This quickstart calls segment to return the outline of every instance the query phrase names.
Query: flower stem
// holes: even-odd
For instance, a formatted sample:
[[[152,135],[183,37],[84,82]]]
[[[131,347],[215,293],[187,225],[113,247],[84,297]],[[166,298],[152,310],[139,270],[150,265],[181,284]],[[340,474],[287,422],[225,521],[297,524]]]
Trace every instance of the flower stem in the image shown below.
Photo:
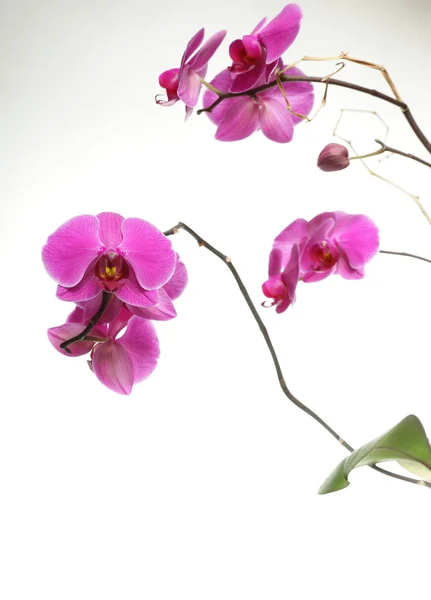
[[[428,152],[431,153],[431,144],[416,122],[407,104],[397,99],[376,90],[338,79],[312,76],[290,76],[281,74],[279,79],[283,82],[296,82],[300,81],[314,83],[321,83],[327,85],[333,85],[350,89],[373,96],[392,104],[400,108],[411,128]],[[261,92],[277,85],[278,81],[273,81],[266,84],[239,93],[223,92],[218,97],[210,106],[197,110],[198,115],[204,112],[210,112],[225,99],[247,95],[252,97]]]
[[[414,258],[420,260],[430,263],[431,263],[431,259],[426,258],[421,256],[405,252],[390,251],[384,250],[380,250],[379,252],[383,254],[393,255],[397,255],[401,256]]]
[[[103,291],[102,296],[101,304],[97,312],[93,316],[90,320],[88,324],[81,333],[60,344],[60,348],[71,354],[71,350],[67,347],[74,343],[84,340],[89,332],[93,329],[100,319],[112,295],[109,292]]]
[[[286,384],[278,358],[275,350],[267,330],[255,307],[245,286],[230,258],[223,254],[210,244],[184,223],[180,222],[177,225],[164,232],[165,237],[178,233],[181,229],[185,231],[197,241],[198,245],[204,247],[224,262],[231,272],[264,338],[272,358],[273,363],[275,367],[279,383],[284,393],[290,401],[316,421],[324,428],[345,448],[350,452],[354,451],[353,447],[333,429],[317,414],[293,395]],[[397,474],[375,465],[370,465],[373,469],[391,477],[414,484],[419,484],[431,489],[431,483]]]

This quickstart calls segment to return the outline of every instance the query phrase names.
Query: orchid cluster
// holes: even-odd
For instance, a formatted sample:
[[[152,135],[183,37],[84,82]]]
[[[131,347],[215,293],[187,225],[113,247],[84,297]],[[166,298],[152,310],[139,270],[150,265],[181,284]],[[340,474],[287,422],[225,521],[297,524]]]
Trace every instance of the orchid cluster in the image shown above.
[[[153,322],[172,319],[177,315],[173,303],[181,294],[187,283],[186,268],[172,247],[168,237],[183,230],[223,261],[231,271],[263,335],[275,366],[280,386],[287,398],[323,426],[350,454],[321,487],[322,494],[348,486],[348,473],[357,466],[366,465],[398,479],[431,487],[431,448],[420,420],[411,415],[385,434],[356,451],[319,416],[295,397],[288,388],[271,341],[261,317],[231,261],[182,222],[164,233],[146,221],[106,212],[96,216],[82,215],[67,221],[49,237],[42,254],[45,269],[58,284],[57,298],[75,305],[64,324],[48,330],[49,340],[58,351],[67,356],[90,354],[89,366],[101,383],[116,392],[129,395],[134,384],[147,378],[155,369],[159,355],[159,345]],[[431,144],[420,129],[383,67],[342,54],[341,58],[383,71],[394,97],[329,76],[320,78],[307,76],[292,63],[286,65],[283,58],[299,32],[303,12],[297,4],[288,4],[270,22],[263,18],[250,33],[231,42],[225,68],[209,81],[205,80],[209,62],[226,37],[226,30],[218,31],[204,43],[204,28],[200,29],[188,42],[178,67],[165,70],[159,77],[159,83],[166,93],[166,98],[155,97],[158,105],[171,106],[179,102],[185,104],[186,120],[198,105],[203,85],[206,89],[198,113],[205,113],[217,127],[215,137],[221,141],[239,141],[260,130],[270,140],[284,144],[292,140],[295,125],[308,118],[314,103],[313,83],[335,84],[369,94],[398,107],[425,148],[431,153]],[[318,282],[335,273],[350,281],[364,278],[364,266],[379,252],[379,231],[368,216],[335,210],[321,213],[310,220],[298,218],[284,228],[274,239],[269,257],[268,275],[262,286],[263,307],[274,307],[277,314],[284,313],[295,301],[298,284]],[[326,172],[344,170],[353,159],[363,159],[389,151],[431,167],[431,163],[376,140],[381,148],[363,156],[350,156],[347,148],[337,143],[328,144],[318,155],[317,167]],[[396,460],[417,475],[419,467],[429,469],[425,480],[412,479],[377,467],[376,462]],[[417,198],[411,195],[430,224],[431,219]],[[397,253],[421,259],[408,253]]]
[[[180,100],[186,105],[186,117],[190,116],[199,99],[202,83],[208,88],[203,97],[203,106],[212,122],[217,125],[216,138],[221,141],[234,141],[244,139],[260,129],[269,140],[283,143],[290,142],[293,137],[294,126],[307,117],[313,106],[314,98],[312,85],[307,82],[281,82],[280,75],[286,67],[281,57],[294,41],[299,31],[303,12],[297,4],[289,4],[268,24],[266,18],[262,19],[251,33],[233,41],[228,48],[232,63],[208,83],[204,81],[209,61],[224,39],[226,31],[217,32],[198,50],[204,38],[204,29],[199,30],[188,42],[179,67],[165,71],[159,77],[159,84],[166,90],[167,100],[156,98],[157,104],[169,107]],[[304,76],[301,70],[290,66],[288,74],[298,77]],[[221,94],[230,94],[229,98],[217,105],[217,100]],[[264,90],[248,95],[249,90],[265,86]]]
[[[160,351],[153,320],[164,321],[176,317],[173,301],[181,295],[187,283],[187,272],[185,266],[172,248],[171,243],[158,229],[148,222],[138,218],[125,218],[115,213],[105,212],[96,216],[82,215],[71,219],[58,228],[49,238],[43,249],[42,257],[46,270],[58,284],[57,297],[63,301],[75,303],[75,307],[64,324],[48,329],[49,340],[59,352],[71,357],[90,353],[89,366],[99,380],[110,389],[121,394],[130,394],[134,384],[147,378],[155,370]]]

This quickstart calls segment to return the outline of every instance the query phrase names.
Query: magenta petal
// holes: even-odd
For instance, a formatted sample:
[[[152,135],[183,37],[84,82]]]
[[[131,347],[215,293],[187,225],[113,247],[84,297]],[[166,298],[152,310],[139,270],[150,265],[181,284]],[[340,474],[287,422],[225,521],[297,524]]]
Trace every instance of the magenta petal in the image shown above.
[[[302,14],[301,8],[295,4],[289,4],[283,8],[281,12],[262,29],[258,34],[259,40],[263,43],[267,50],[267,64],[280,57],[294,41],[299,31]]]
[[[177,299],[183,292],[187,284],[188,280],[188,276],[186,268],[184,264],[181,260],[179,256],[177,255],[176,265],[174,273],[170,280],[163,286],[163,288],[170,298],[173,300]]]
[[[175,268],[176,256],[172,248],[170,240],[160,231],[148,222],[138,218],[130,218],[124,220],[122,224],[123,241],[118,250],[132,267],[140,285],[147,290],[158,289],[168,281],[173,274]]]
[[[100,280],[94,275],[94,264],[92,264],[80,282],[76,285],[72,287],[64,287],[60,285],[57,288],[57,298],[66,301],[78,303],[90,300],[100,293]]]
[[[94,345],[94,342],[89,342],[85,341],[81,342],[77,342],[69,346],[70,353],[60,348],[60,344],[80,334],[83,330],[83,324],[76,322],[70,322],[60,326],[48,329],[48,336],[49,340],[56,350],[65,355],[74,357],[84,355],[91,351]]]
[[[126,307],[122,307],[120,311],[114,320],[110,323],[108,327],[109,331],[109,336],[112,340],[119,334],[122,329],[124,329],[133,315],[131,311]]]
[[[223,30],[212,35],[199,50],[194,57],[190,60],[189,65],[194,71],[198,71],[206,66],[211,58],[214,54],[224,39],[226,35],[227,31]]]
[[[353,280],[360,279],[364,277],[364,270],[363,266],[354,267],[350,264],[348,258],[340,248],[339,258],[337,263],[335,272],[341,276],[346,279]]]
[[[335,268],[335,267],[331,269],[326,269],[322,271],[309,271],[304,274],[302,278],[302,282],[308,283],[317,282],[327,278],[330,275],[334,272]]]
[[[205,29],[201,28],[196,34],[194,34],[187,44],[186,49],[183,55],[181,62],[181,67],[183,67],[185,63],[200,45],[204,39]]]
[[[133,271],[130,271],[129,276],[123,286],[119,287],[115,292],[116,296],[123,302],[137,306],[146,307],[154,306],[158,300],[158,295],[157,290],[146,290],[141,287]]]
[[[271,277],[280,275],[282,267],[282,261],[283,253],[278,249],[273,249],[270,254],[269,259],[268,275],[271,279]]]
[[[307,231],[311,242],[318,241],[325,239],[333,234],[334,229],[336,222],[336,217],[334,212],[326,212],[318,215],[311,220],[308,224]]]
[[[126,332],[118,341],[118,345],[122,345],[126,350],[133,363],[134,381],[138,382],[147,378],[155,370],[160,353],[158,340],[154,326],[150,321],[136,316],[130,319]]]
[[[294,243],[299,245],[307,240],[307,228],[308,222],[304,219],[301,218],[294,221],[288,226],[275,238],[273,247],[279,249],[283,254],[285,264],[289,259]]]
[[[255,35],[263,28],[267,21],[267,19],[265,16],[256,26],[253,30],[250,35]]]
[[[282,312],[287,309],[287,307],[295,301],[295,293],[299,278],[299,250],[298,245],[294,244],[292,248],[289,261],[281,275],[281,278],[287,289],[287,298],[289,301],[286,305],[286,299],[276,308],[276,312]]]
[[[267,97],[263,103],[260,115],[260,123],[262,131],[266,137],[273,141],[281,143],[286,143],[292,140],[294,127],[291,115],[287,108],[286,104]]]
[[[379,246],[379,239],[378,230],[375,224],[366,215],[347,215],[343,218],[343,227],[340,233],[336,224],[333,234],[338,246],[342,249],[350,265],[354,268],[361,267],[366,263],[377,253]]]
[[[100,238],[107,250],[115,250],[120,245],[122,240],[121,225],[122,221],[124,220],[122,216],[116,213],[108,212],[104,212],[97,215],[100,223],[100,233],[99,231]]]
[[[82,308],[78,306],[76,306],[74,310],[69,314],[66,320],[66,323],[81,323],[81,325],[84,321],[84,312]]]
[[[231,102],[230,107],[224,116],[217,130],[215,137],[221,141],[235,141],[246,138],[257,130],[259,122],[259,108],[252,98],[245,96],[244,97],[236,98]]]
[[[60,285],[68,287],[74,286],[80,282],[89,265],[103,250],[99,236],[99,220],[93,215],[82,215],[71,219],[58,228],[49,238],[42,252],[42,259],[47,271]]]
[[[106,386],[113,391],[118,393],[127,395],[131,392],[134,381],[134,372],[132,360],[127,351],[119,342],[112,341],[95,345],[92,357],[92,367],[93,371],[99,380]]]
[[[161,288],[157,291],[158,295],[158,301],[156,305],[149,308],[142,308],[128,304],[127,307],[134,315],[151,320],[166,321],[175,318],[177,314],[172,301],[168,295],[164,290],[164,288]]]
[[[193,108],[197,104],[201,87],[201,78],[189,65],[185,65],[182,71],[177,92],[180,99],[188,106]]]

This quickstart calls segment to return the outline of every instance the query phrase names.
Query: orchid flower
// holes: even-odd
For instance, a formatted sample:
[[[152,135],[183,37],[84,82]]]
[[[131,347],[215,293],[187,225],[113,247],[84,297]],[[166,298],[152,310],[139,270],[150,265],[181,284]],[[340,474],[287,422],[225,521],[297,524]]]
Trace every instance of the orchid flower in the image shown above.
[[[364,275],[364,265],[377,253],[379,245],[378,227],[365,215],[350,215],[340,211],[321,213],[308,222],[304,219],[297,219],[282,231],[274,240],[273,248],[281,251],[284,257],[282,263],[286,264],[295,245],[299,245],[299,278],[305,282],[312,282],[321,280],[333,273],[338,274],[347,279],[361,279]]]
[[[157,104],[165,106],[170,106],[180,100],[186,105],[186,117],[190,115],[193,109],[197,104],[202,84],[202,80],[206,74],[208,63],[211,58],[222,42],[226,34],[225,30],[220,31],[211,36],[200,49],[196,52],[203,40],[204,36],[204,28],[202,28],[190,39],[183,54],[180,67],[167,70],[162,73],[159,77],[159,84],[166,90],[167,100],[156,99]]]
[[[134,384],[146,379],[155,369],[160,352],[158,340],[153,324],[149,320],[134,316],[127,308],[122,308],[116,318],[107,325],[97,326],[92,330],[91,339],[71,344],[71,354],[66,353],[60,346],[61,343],[80,332],[86,323],[79,320],[83,319],[83,310],[78,307],[70,314],[66,324],[48,330],[48,338],[56,349],[67,356],[78,356],[91,352],[91,360],[89,364],[96,376],[106,387],[120,394],[130,394]],[[127,325],[126,332],[118,339],[116,338]]]
[[[253,97],[246,95],[225,99],[210,112],[206,113],[212,122],[218,126],[215,136],[219,141],[237,141],[248,137],[260,129],[266,137],[273,141],[283,143],[290,142],[293,137],[294,126],[303,120],[291,111],[307,116],[313,107],[314,97],[312,85],[307,82],[286,82],[281,85],[289,101],[291,110],[288,109],[285,98],[277,85],[258,93]],[[231,74],[228,70],[224,70],[211,81],[211,85],[223,92],[228,91],[231,81]],[[210,90],[206,90],[203,99],[203,104],[206,109],[217,99],[217,95]],[[289,73],[293,76],[304,76],[298,68],[290,68]],[[274,74],[269,80],[275,80]]]
[[[302,14],[301,8],[295,4],[288,4],[273,20],[266,24],[266,18],[260,21],[250,35],[243,36],[242,40],[238,39],[230,44],[229,52],[233,62],[229,69],[232,76],[227,90],[234,93],[243,92],[256,86],[258,81],[263,77],[266,71],[267,77],[273,72],[278,60],[294,41],[299,31]]]
[[[102,290],[110,293],[118,299],[112,313],[111,319],[118,313],[122,302],[132,306],[148,308],[159,303],[159,290],[170,280],[175,271],[176,257],[170,241],[156,228],[148,222],[138,218],[124,219],[120,214],[105,212],[96,216],[83,215],[75,217],[65,223],[50,236],[42,252],[42,258],[47,272],[58,282],[57,295],[62,300],[80,303],[99,297]]]

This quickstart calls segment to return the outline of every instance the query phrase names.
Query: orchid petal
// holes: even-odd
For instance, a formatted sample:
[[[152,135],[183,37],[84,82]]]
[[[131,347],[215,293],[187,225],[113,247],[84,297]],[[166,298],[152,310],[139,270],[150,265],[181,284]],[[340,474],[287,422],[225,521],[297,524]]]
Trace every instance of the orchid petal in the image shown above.
[[[295,4],[289,4],[258,33],[258,37],[261,42],[267,49],[267,64],[278,58],[288,49],[295,39],[299,31],[302,14],[301,8]]]
[[[196,34],[194,34],[187,44],[186,49],[183,55],[181,62],[181,67],[183,67],[186,62],[195,51],[200,45],[204,39],[205,29],[201,28]]]
[[[217,130],[215,137],[221,141],[234,141],[246,138],[257,130],[259,122],[259,108],[252,98],[246,96],[235,98],[231,103],[229,109],[225,114]]]
[[[42,259],[46,269],[50,276],[63,286],[70,287],[74,286],[80,282],[90,263],[104,250],[99,237],[99,220],[93,215],[82,215],[71,219],[59,227],[48,239],[42,251]]]
[[[133,314],[139,317],[152,320],[165,321],[175,318],[177,314],[172,301],[168,294],[165,292],[164,288],[161,288],[157,291],[158,295],[158,301],[156,305],[148,308],[142,308],[128,304],[127,307]]]
[[[294,127],[291,115],[287,108],[286,104],[270,98],[266,98],[261,108],[260,117],[260,123],[262,131],[266,137],[273,141],[281,143],[286,143],[292,140]]]
[[[135,316],[130,319],[125,334],[118,340],[117,345],[122,345],[126,350],[133,363],[134,382],[139,382],[147,378],[155,370],[160,353],[159,344],[155,329],[151,321]]]
[[[255,35],[263,28],[267,21],[267,19],[265,16],[256,26],[253,30],[250,35]]]
[[[118,334],[128,323],[128,322],[133,315],[131,311],[126,307],[122,307],[120,311],[113,321],[109,323],[108,329],[109,331],[109,338],[114,339]]]
[[[100,225],[99,237],[107,250],[115,250],[122,242],[121,224],[124,219],[122,216],[116,213],[108,212],[104,212],[97,215]]]
[[[133,269],[140,285],[147,290],[158,289],[168,281],[173,274],[175,267],[176,257],[169,239],[160,231],[148,222],[138,218],[127,218],[121,224],[123,240],[118,250]],[[124,299],[124,301],[139,305],[135,302]],[[121,299],[121,294],[117,294]]]
[[[129,275],[124,284],[115,291],[116,296],[123,302],[142,307],[148,307],[153,306],[157,303],[158,297],[157,290],[147,290],[142,288],[132,270],[131,269]]]
[[[211,58],[219,47],[226,35],[227,31],[225,30],[221,30],[211,36],[199,50],[194,57],[190,60],[189,65],[194,71],[198,71],[206,66]]]
[[[169,281],[162,287],[172,300],[176,299],[181,295],[185,288],[187,284],[188,280],[188,276],[186,268],[184,264],[180,258],[177,253],[176,267],[173,275]]]
[[[271,277],[280,275],[282,268],[282,261],[283,253],[278,249],[273,249],[270,254],[269,259],[268,276]]]
[[[64,301],[79,303],[87,301],[93,298],[99,294],[101,289],[100,285],[100,281],[96,276],[94,272],[95,264],[92,263],[84,275],[81,281],[76,285],[72,287],[64,287],[60,285],[57,288],[56,297]]]
[[[92,370],[100,381],[107,387],[113,391],[118,393],[127,395],[131,392],[134,381],[134,372],[132,360],[124,346],[117,342],[113,341],[109,341],[95,346],[92,357]]]
[[[349,215],[343,218],[343,227],[339,234],[336,227],[333,234],[338,246],[342,249],[350,265],[355,269],[362,266],[366,263],[377,253],[379,246],[379,240],[378,229],[371,219],[364,215]]]
[[[200,76],[188,65],[185,65],[182,71],[179,82],[177,93],[180,99],[189,107],[195,107],[198,101],[200,90],[202,85]]]

